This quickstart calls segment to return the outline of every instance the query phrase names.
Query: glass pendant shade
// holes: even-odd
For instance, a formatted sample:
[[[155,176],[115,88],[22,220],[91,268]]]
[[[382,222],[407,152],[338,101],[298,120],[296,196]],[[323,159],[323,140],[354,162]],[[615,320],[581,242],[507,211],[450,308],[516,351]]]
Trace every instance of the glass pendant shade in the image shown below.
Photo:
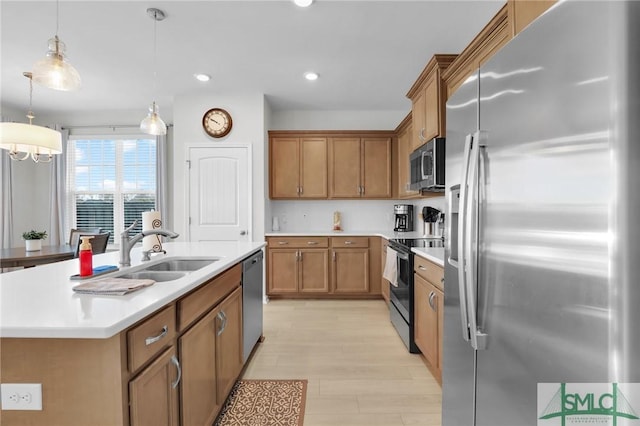
[[[26,116],[29,120],[28,124],[23,123],[7,122],[0,123],[0,149],[4,149],[9,151],[9,155],[12,160],[25,160],[30,157],[36,162],[47,162],[51,161],[53,154],[62,154],[62,136],[60,132],[49,128],[33,125],[34,114],[31,110],[33,89],[31,72],[24,72],[23,75],[29,79],[29,110]]]
[[[52,155],[62,153],[61,133],[52,129],[31,124],[6,122],[0,124],[0,148],[8,151],[12,159],[17,160],[22,160],[26,159],[30,156],[36,162],[40,161],[44,162],[49,161]]]
[[[141,121],[140,128],[141,131],[147,134],[156,135],[166,135],[167,131],[167,126],[161,118],[159,114],[159,109],[154,100],[149,108],[149,112],[147,116]]]
[[[56,36],[48,40],[49,49],[45,57],[39,61],[35,63],[32,72],[34,81],[39,84],[52,89],[64,91],[71,91],[79,89],[81,85],[81,79],[79,74],[75,68],[67,61],[64,53],[66,49],[65,44]]]

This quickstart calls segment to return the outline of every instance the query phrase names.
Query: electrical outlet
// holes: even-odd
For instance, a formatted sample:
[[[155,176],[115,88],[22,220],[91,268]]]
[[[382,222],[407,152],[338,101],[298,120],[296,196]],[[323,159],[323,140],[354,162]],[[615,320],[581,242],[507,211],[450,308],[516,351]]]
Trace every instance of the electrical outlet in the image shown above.
[[[21,383],[19,384],[5,383],[0,385],[1,410],[42,410],[42,384],[37,384]]]

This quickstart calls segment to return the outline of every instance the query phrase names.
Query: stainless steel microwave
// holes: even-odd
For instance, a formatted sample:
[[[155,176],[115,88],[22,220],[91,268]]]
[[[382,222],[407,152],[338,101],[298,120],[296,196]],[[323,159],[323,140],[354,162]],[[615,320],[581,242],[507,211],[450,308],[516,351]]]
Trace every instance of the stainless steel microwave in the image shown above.
[[[434,138],[415,150],[410,156],[410,189],[413,190],[437,192],[443,192],[445,187],[445,138]]]

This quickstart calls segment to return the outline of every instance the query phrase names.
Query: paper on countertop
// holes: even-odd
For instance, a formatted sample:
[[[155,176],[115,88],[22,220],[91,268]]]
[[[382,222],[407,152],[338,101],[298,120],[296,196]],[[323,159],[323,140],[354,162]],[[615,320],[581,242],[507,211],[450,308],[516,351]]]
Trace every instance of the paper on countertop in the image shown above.
[[[383,274],[383,278],[389,281],[394,287],[398,287],[397,280],[397,258],[396,251],[391,248],[392,247],[387,247],[387,253],[385,265]]]
[[[136,279],[114,278],[103,278],[81,284],[73,287],[74,291],[81,294],[110,295],[122,295],[153,285],[156,281],[149,279]]]

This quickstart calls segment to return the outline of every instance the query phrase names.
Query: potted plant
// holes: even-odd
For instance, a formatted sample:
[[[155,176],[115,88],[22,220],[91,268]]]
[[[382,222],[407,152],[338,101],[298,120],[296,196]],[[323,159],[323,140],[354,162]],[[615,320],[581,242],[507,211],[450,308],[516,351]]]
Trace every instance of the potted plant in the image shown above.
[[[39,231],[31,230],[22,234],[23,239],[25,240],[26,246],[26,251],[37,251],[41,250],[42,246],[42,240],[47,238],[47,231]]]

